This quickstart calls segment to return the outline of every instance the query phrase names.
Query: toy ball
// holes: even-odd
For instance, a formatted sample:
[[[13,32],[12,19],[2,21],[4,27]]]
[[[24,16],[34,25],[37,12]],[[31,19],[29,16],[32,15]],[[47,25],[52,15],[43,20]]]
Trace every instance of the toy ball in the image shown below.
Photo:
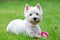
[[[48,33],[46,32],[41,32],[41,36],[47,38],[48,38]]]

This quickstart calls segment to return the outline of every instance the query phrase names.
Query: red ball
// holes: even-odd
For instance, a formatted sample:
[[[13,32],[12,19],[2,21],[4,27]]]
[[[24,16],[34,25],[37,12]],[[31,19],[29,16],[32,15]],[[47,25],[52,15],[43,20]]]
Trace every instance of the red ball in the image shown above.
[[[41,36],[48,38],[46,37],[48,37],[48,33],[46,32],[41,32]]]

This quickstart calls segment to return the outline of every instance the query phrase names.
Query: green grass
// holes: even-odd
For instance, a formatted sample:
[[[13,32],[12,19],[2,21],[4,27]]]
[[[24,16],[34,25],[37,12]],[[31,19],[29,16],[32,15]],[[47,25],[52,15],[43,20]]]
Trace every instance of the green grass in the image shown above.
[[[18,19],[24,19],[24,8],[26,3],[28,3],[30,5],[34,6],[39,2],[40,2],[43,9],[43,19],[41,23],[40,23],[42,31],[47,31],[49,33],[49,37],[47,39],[41,38],[41,40],[60,40],[60,2],[54,1],[49,1],[51,2],[47,1],[40,1],[42,2],[38,1],[28,1],[30,2],[26,1],[27,2],[19,1],[20,2],[16,1],[10,1],[6,2],[0,2],[0,40],[29,40],[27,39],[31,40],[35,40],[33,39],[35,38],[31,39],[29,37],[20,35],[16,35],[14,34],[8,33],[5,31],[8,24],[11,20]]]

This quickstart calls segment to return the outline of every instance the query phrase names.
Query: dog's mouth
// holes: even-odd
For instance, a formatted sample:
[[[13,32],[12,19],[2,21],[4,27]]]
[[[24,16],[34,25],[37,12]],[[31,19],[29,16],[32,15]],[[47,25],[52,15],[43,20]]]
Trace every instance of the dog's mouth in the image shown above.
[[[30,23],[34,24],[34,25],[40,22],[41,21],[30,21]]]

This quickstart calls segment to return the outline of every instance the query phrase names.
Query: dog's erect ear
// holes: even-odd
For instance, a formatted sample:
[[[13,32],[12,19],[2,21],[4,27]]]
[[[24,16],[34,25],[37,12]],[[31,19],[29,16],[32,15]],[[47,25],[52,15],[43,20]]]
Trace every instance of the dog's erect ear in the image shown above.
[[[39,2],[36,6],[40,11],[41,5],[40,7],[40,3]]]
[[[25,7],[26,13],[29,9],[29,5],[27,3]]]

